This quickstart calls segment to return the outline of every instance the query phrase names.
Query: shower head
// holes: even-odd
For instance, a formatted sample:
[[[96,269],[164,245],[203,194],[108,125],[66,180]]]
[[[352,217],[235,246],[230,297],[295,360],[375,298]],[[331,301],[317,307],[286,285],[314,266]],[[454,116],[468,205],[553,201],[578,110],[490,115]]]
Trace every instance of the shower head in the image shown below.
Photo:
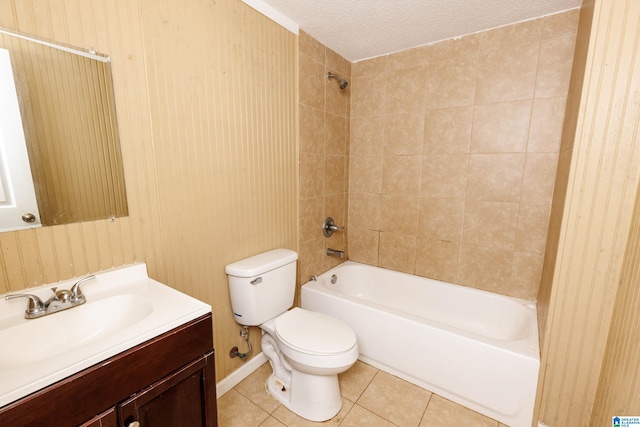
[[[326,74],[328,75],[328,79],[330,80],[334,78],[339,82],[339,86],[341,90],[345,89],[348,85],[349,84],[347,80],[342,79],[339,75],[329,72]]]

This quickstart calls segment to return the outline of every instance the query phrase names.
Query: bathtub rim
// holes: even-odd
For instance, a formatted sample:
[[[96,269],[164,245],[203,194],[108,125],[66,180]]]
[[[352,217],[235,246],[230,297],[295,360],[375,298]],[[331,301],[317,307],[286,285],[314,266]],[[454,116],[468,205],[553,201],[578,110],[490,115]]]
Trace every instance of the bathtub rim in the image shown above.
[[[484,290],[446,282],[439,280],[397,271],[348,260],[319,275],[316,280],[310,280],[301,285],[301,296],[303,288],[316,292],[325,293],[335,298],[346,299],[355,304],[364,304],[371,308],[433,328],[442,330],[448,333],[459,335],[478,341],[483,345],[498,347],[512,353],[540,362],[540,354],[537,315],[537,306],[535,301],[526,300],[521,298],[513,297]],[[519,340],[505,340],[489,337],[430,319],[422,317],[371,301],[333,290],[325,286],[322,282],[340,269],[349,266],[354,266],[388,271],[397,274],[435,282],[440,285],[463,290],[472,294],[496,296],[516,303],[526,310],[528,319],[527,337]]]

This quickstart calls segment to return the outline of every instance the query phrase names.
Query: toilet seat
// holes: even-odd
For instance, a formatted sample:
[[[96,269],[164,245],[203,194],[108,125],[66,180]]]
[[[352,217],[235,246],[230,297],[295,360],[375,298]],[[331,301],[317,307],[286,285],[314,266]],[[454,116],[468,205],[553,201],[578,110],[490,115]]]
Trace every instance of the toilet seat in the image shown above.
[[[344,322],[327,314],[305,310],[297,307],[275,318],[275,334],[281,342],[292,349],[305,354],[322,356],[337,355],[349,352],[357,343],[354,331]]]

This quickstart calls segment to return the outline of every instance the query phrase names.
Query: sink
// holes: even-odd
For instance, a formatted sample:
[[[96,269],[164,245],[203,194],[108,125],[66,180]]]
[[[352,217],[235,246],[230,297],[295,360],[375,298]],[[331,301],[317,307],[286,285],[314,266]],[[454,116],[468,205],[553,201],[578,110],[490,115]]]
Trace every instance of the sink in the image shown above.
[[[23,322],[17,325],[0,330],[0,343],[12,343],[0,352],[0,369],[5,370],[36,363],[79,347],[86,345],[115,333],[121,333],[129,327],[147,317],[153,311],[153,306],[140,296],[130,294],[113,296],[93,302],[88,302],[82,305],[43,317]]]
[[[0,301],[0,342],[2,346],[0,353],[0,407],[40,389],[210,312],[210,306],[148,277],[145,264],[138,264],[96,274],[96,279],[82,283],[82,291],[86,298],[86,303],[72,308],[35,319],[23,319],[27,300],[21,299],[5,301],[2,294]],[[77,279],[29,289],[28,293],[34,294],[45,300],[51,294],[50,287],[56,286],[60,289],[69,289]]]

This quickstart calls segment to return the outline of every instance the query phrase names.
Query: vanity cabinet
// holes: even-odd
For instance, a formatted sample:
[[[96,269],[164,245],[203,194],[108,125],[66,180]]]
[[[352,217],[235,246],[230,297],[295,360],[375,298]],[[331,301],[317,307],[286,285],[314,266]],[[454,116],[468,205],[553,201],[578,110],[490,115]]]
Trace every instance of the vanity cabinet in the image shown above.
[[[0,409],[0,426],[119,427],[131,426],[157,427],[187,426],[192,427],[217,427],[214,362],[212,335],[212,315],[203,316],[23,398]]]

